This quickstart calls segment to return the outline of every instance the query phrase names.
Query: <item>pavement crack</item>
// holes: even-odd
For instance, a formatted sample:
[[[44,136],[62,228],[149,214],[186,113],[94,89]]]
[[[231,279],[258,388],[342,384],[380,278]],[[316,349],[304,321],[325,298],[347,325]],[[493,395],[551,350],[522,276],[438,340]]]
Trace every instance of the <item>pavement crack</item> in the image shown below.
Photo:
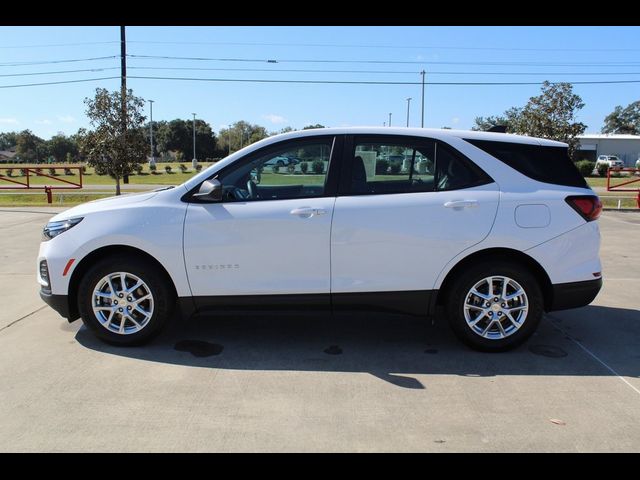
[[[0,327],[0,332],[12,326],[25,319],[42,310],[46,308],[47,306],[48,305],[43,305],[43,306],[16,320],[1,328]]]

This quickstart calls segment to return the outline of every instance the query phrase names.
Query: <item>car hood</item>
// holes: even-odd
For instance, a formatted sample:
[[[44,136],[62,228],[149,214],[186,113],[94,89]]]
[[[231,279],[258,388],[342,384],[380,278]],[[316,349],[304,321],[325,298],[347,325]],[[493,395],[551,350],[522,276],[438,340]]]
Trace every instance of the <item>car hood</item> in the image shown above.
[[[130,205],[146,201],[156,196],[158,192],[154,191],[134,194],[128,194],[100,199],[91,201],[66,210],[53,217],[50,221],[59,221],[82,216],[93,213],[112,210],[116,209],[125,208]]]

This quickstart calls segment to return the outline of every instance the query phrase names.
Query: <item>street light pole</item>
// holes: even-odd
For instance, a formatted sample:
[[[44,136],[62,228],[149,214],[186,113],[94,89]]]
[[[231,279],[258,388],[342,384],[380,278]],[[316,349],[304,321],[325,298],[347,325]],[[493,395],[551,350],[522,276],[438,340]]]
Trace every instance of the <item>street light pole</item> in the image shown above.
[[[196,132],[195,127],[196,113],[192,113],[193,117],[193,154],[192,165],[194,169],[195,169],[197,165],[196,152]]]
[[[421,73],[422,79],[422,99],[421,120],[421,128],[424,128],[424,115],[425,95],[425,79],[426,71],[422,69]]]
[[[407,115],[406,126],[409,127],[409,121],[410,105],[410,101],[413,99],[410,97],[408,98],[407,99]]]
[[[388,126],[391,127],[391,121],[392,113],[389,113],[389,117]]]
[[[153,106],[154,100],[148,100],[150,105],[150,156],[150,160],[149,164],[151,165],[155,165],[154,149],[153,140]]]

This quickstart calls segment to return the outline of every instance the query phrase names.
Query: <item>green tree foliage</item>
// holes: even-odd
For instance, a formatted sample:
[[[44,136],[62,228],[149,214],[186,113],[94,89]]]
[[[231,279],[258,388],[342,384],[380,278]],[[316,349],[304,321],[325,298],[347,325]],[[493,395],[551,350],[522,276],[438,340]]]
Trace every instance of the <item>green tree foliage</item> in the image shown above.
[[[171,151],[182,152],[186,158],[192,158],[193,154],[193,120],[174,119],[168,122],[166,121],[153,122],[154,126],[154,150],[162,154]],[[203,120],[196,119],[195,125],[196,133],[196,157],[199,159],[209,158],[215,156],[217,140],[210,125]],[[144,129],[144,134],[148,145],[150,132],[148,123]]]
[[[604,126],[601,133],[626,134],[640,135],[640,101],[636,101],[623,108],[622,106],[616,106],[613,112],[608,115],[604,120]]]
[[[576,161],[576,166],[583,177],[590,177],[595,167],[595,162],[592,162],[588,160],[582,160],[577,162]]]
[[[232,124],[229,128],[220,130],[218,137],[218,147],[221,155],[226,155],[229,150],[229,144],[231,153],[243,147],[251,144],[268,137],[269,135],[265,128],[259,125],[243,121],[239,121]]]
[[[78,132],[81,136],[80,149],[86,157],[89,164],[93,166],[98,174],[108,174],[116,180],[116,195],[120,195],[120,180],[123,176],[131,174],[140,163],[144,162],[147,151],[147,146],[142,128],[146,118],[143,113],[145,103],[144,99],[134,96],[132,90],[128,90],[125,97],[126,113],[123,111],[121,91],[109,92],[105,89],[97,88],[94,98],[85,98],[86,114],[94,130],[88,131],[82,129]]]
[[[312,125],[308,125],[304,127],[303,126],[303,130],[311,129],[326,128],[328,128],[321,124],[314,124]]]
[[[68,156],[72,159],[78,154],[78,146],[74,137],[68,137],[60,132],[47,141],[48,149],[49,153],[54,157],[57,162],[69,161]]]
[[[47,154],[45,141],[41,138],[35,135],[29,130],[24,130],[17,135],[16,142],[16,153],[21,162],[40,162]]]
[[[16,146],[18,136],[18,132],[4,132],[0,134],[0,150],[8,150]]]
[[[576,121],[577,112],[584,107],[584,103],[579,95],[573,93],[573,89],[571,83],[559,83],[555,84],[545,81],[542,86],[540,95],[531,97],[526,105],[521,108],[514,107],[508,110],[501,116],[484,118],[480,117],[476,118],[475,130],[486,130],[487,125],[492,124],[507,125],[507,132],[518,134],[551,139],[567,143],[569,147],[569,154],[573,157],[579,144],[577,136],[583,134],[587,125]]]

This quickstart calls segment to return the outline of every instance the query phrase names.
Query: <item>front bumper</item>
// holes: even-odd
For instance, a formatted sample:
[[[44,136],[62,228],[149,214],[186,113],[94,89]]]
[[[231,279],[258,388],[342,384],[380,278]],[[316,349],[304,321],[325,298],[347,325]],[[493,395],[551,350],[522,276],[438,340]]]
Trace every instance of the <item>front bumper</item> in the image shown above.
[[[590,304],[595,298],[599,292],[603,283],[602,278],[592,280],[555,284],[553,286],[553,301],[548,311],[554,311],[581,307]]]
[[[59,314],[70,322],[75,320],[79,317],[72,313],[69,306],[69,300],[67,295],[58,295],[47,293],[41,290],[40,292],[40,296],[44,302],[48,304],[51,307]]]

